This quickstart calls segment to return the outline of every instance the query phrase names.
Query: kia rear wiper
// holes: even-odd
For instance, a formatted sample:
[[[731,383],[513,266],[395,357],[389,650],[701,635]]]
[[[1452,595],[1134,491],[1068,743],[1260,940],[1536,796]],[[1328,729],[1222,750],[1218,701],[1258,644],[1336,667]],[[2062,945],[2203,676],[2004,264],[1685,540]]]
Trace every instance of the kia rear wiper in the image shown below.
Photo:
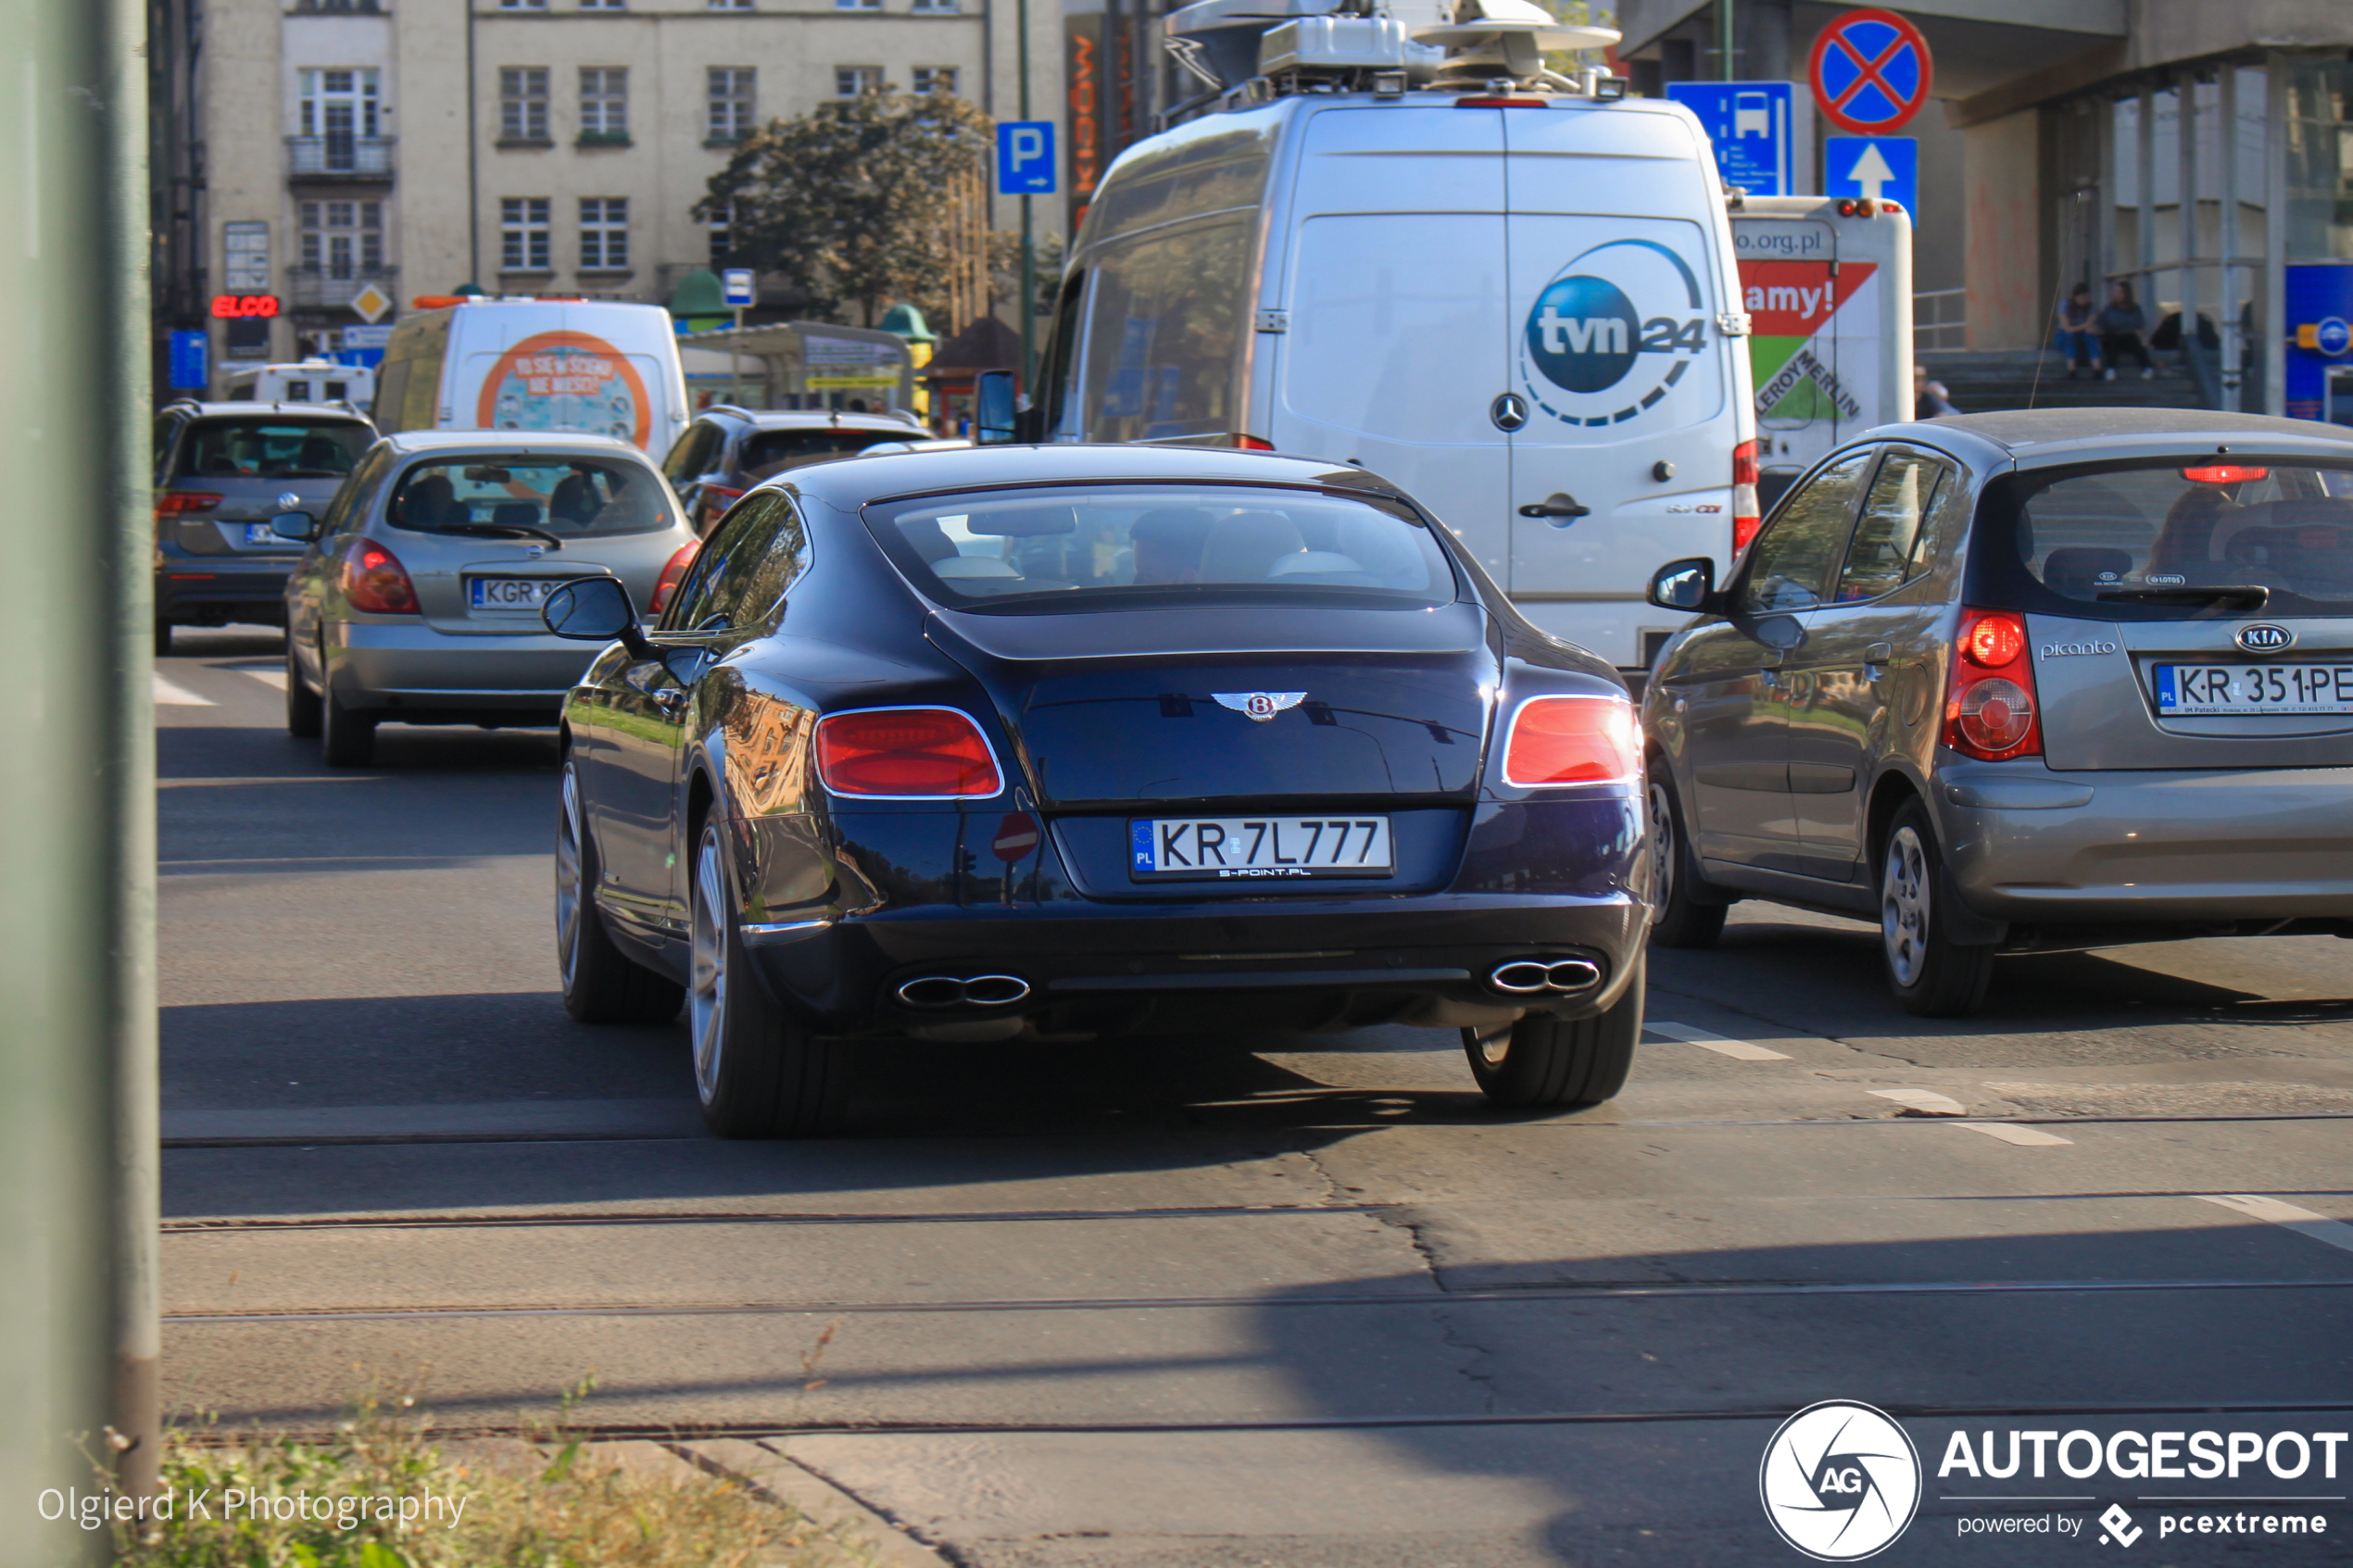
[[[564,543],[559,535],[533,525],[493,523],[467,523],[444,525],[419,531],[434,533],[500,538],[534,538],[544,541],[549,548],[560,549]]]
[[[2229,605],[2259,611],[2266,604],[2272,590],[2262,584],[2116,587],[2097,590],[2095,596],[2097,600],[2184,606]]]

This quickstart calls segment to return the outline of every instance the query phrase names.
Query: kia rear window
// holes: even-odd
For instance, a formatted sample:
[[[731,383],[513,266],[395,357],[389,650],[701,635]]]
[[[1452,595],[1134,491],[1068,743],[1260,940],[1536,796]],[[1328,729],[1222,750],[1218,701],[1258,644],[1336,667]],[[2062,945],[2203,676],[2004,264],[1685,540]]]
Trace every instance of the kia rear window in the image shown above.
[[[812,462],[859,452],[871,445],[919,438],[924,433],[912,426],[896,429],[871,430],[838,428],[793,428],[755,432],[744,437],[737,460],[742,472],[756,481]]]
[[[2171,619],[2237,615],[2255,612],[2343,614],[2353,608],[2353,469],[2281,465],[2217,458],[2020,477],[2013,530],[2018,561],[2041,587],[2075,606],[2132,619]]]
[[[348,421],[311,421],[277,419],[224,419],[197,421],[182,444],[179,478],[254,479],[342,478],[375,438],[369,425]]]
[[[403,474],[385,514],[392,526],[418,532],[520,540],[607,536],[653,532],[670,526],[673,516],[669,495],[650,468],[623,461],[480,454],[415,464]]]
[[[1232,486],[1134,485],[1052,488],[975,494],[869,508],[866,519],[884,549],[924,593],[946,606],[985,612],[1027,614],[1196,606],[1287,606],[1414,609],[1453,602],[1458,590],[1452,565],[1424,523],[1401,503],[1309,491]]]

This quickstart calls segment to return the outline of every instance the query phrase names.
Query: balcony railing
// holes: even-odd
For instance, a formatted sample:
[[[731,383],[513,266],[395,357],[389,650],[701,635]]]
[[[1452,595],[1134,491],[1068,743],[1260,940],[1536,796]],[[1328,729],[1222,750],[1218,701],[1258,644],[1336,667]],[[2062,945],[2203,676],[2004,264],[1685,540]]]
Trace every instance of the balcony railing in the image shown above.
[[[330,133],[322,136],[286,137],[292,178],[375,181],[392,178],[394,138]]]
[[[381,267],[373,269],[294,266],[288,270],[291,305],[296,308],[344,308],[367,285],[373,284],[385,297],[396,299],[396,267]]]

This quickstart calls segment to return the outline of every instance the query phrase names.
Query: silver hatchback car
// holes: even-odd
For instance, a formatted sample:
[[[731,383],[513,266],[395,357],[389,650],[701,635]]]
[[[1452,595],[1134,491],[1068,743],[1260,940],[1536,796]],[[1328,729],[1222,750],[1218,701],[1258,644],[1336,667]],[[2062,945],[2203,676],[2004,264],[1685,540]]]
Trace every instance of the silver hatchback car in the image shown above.
[[[309,545],[285,585],[287,731],[320,739],[330,766],[363,766],[371,759],[377,723],[550,725],[596,652],[547,633],[537,612],[555,586],[584,576],[613,575],[627,584],[634,601],[658,610],[692,559],[698,543],[663,476],[635,447],[604,435],[449,431],[401,433],[374,444],[320,517],[295,510],[272,520],[281,535]]]
[[[1995,956],[2187,936],[2353,933],[2353,433],[2312,422],[2196,411],[2098,408],[1969,416],[1875,429],[1828,457],[1790,490],[1719,588],[1705,559],[1671,562],[1653,579],[1651,603],[1700,615],[1665,646],[1643,696],[1656,899],[1653,941],[1680,947],[1713,943],[1730,902],[1748,897],[1880,921],[1889,983],[1908,1010],[1951,1017],[1982,1001]]]

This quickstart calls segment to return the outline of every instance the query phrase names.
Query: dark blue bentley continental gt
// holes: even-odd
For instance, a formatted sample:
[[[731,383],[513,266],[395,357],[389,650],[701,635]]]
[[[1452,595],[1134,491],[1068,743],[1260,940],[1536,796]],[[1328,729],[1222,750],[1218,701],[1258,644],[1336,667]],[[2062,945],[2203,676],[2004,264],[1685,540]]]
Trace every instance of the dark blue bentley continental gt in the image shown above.
[[[852,1070],[904,1037],[944,1042],[1060,1041],[1239,1026],[1337,1031],[1389,1022],[1460,1029],[1478,1086],[1506,1106],[1594,1103],[1621,1086],[1641,1029],[1649,884],[1640,743],[1627,693],[1609,665],[1533,631],[1446,531],[1405,495],[1364,470],[1255,453],[1131,446],[994,447],[856,458],[799,470],[736,502],[649,627],[614,580],[590,577],[556,592],[544,614],[560,634],[610,641],[565,705],[556,904],[566,1006],[582,1022],[662,1021],[688,1002],[696,1080],[710,1125],[725,1136],[806,1135],[837,1123]]]

